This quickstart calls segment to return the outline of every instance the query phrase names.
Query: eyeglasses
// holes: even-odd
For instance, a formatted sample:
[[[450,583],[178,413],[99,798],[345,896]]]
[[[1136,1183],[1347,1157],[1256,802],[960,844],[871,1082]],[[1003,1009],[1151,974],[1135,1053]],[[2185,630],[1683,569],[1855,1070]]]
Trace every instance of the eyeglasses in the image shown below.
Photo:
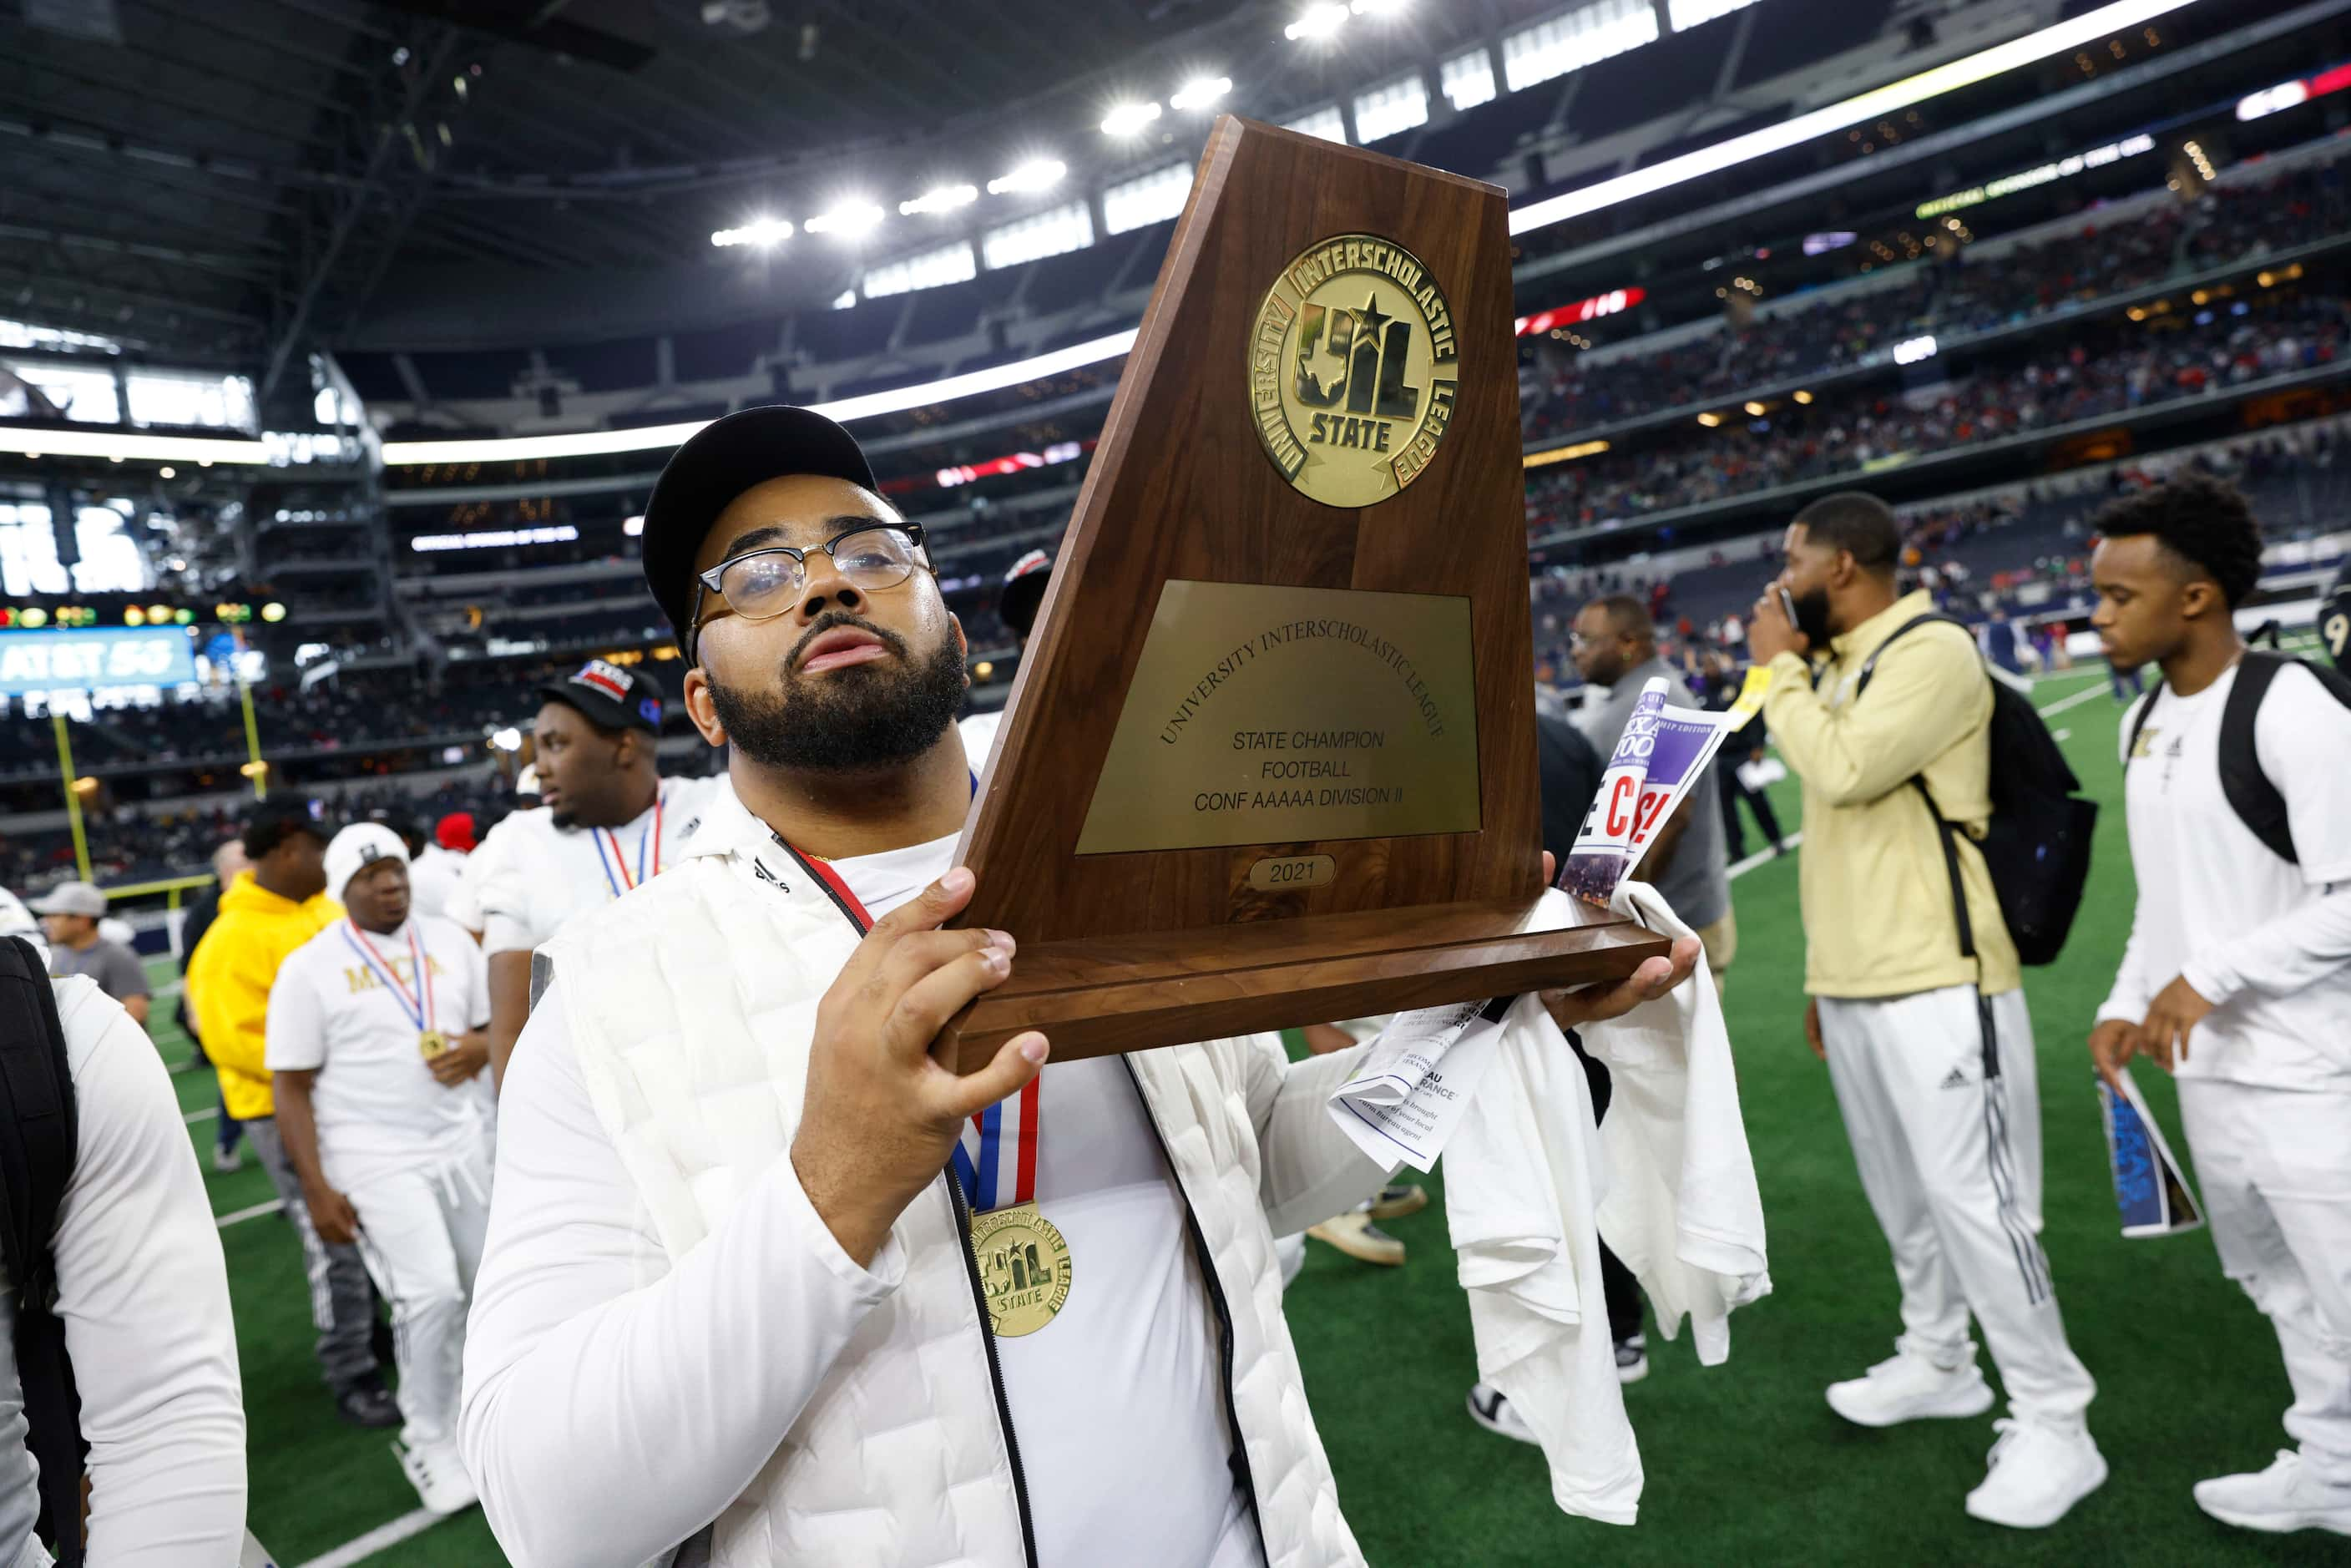
[[[698,640],[704,591],[717,594],[736,615],[754,623],[786,614],[800,601],[807,580],[807,559],[811,550],[796,547],[770,546],[746,552],[695,576],[698,586],[692,621]],[[900,523],[866,526],[843,531],[812,549],[831,556],[840,575],[852,586],[871,593],[906,582],[917,567],[927,567],[921,524]]]

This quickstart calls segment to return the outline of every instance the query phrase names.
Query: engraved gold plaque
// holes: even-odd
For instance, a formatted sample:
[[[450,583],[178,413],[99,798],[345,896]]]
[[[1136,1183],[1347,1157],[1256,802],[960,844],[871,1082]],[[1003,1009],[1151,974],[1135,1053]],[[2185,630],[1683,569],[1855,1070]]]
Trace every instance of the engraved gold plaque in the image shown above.
[[[1169,580],[1164,586],[1077,842],[1079,855],[1476,831],[1481,823],[1469,600],[1461,597]]]
[[[1391,497],[1426,469],[1446,434],[1457,401],[1458,357],[1453,319],[1443,293],[1425,265],[1397,244],[1373,234],[1346,234],[1317,243],[1290,261],[1260,304],[1248,353],[1253,421],[1265,453],[1294,487],[1315,501],[1336,507],[1365,507]]]

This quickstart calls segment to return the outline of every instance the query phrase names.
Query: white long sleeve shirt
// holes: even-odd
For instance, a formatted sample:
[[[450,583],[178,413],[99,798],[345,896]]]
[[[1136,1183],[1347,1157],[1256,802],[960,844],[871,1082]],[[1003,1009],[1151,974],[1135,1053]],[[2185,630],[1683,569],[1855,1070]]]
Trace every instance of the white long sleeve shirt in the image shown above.
[[[2305,670],[2282,670],[2265,695],[2253,729],[2262,768],[2283,798],[2299,864],[2278,858],[2243,823],[2221,789],[2219,752],[2220,719],[2238,672],[2234,667],[2190,698],[2162,689],[2140,732],[2137,753],[2124,758],[2130,843],[2138,896],[2125,958],[2098,1019],[2141,1022],[2158,991],[2179,977],[2215,1007],[2192,1033],[2178,1076],[2213,1078],[2287,1090],[2351,1089],[2351,814],[2345,793],[2351,772],[2351,714]],[[2125,747],[2135,726],[2127,716],[2121,728]]]
[[[92,1568],[234,1568],[245,1540],[246,1437],[238,1364],[222,1247],[168,1076],[141,1028],[85,978],[55,982],[79,1119],[77,1160],[53,1240],[58,1308],[77,1382],[91,1488],[88,1560]],[[36,1468],[26,1447],[22,1394],[5,1322],[0,1322],[0,1562],[16,1562],[37,1512]]]

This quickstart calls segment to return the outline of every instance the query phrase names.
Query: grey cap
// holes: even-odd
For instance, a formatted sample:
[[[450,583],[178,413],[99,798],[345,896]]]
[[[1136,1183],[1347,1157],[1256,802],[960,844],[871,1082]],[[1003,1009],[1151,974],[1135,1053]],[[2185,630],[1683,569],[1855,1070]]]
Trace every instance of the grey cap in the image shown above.
[[[108,907],[108,899],[104,892],[89,882],[69,881],[58,884],[47,894],[33,902],[29,907],[36,914],[81,915],[95,919],[104,916]]]

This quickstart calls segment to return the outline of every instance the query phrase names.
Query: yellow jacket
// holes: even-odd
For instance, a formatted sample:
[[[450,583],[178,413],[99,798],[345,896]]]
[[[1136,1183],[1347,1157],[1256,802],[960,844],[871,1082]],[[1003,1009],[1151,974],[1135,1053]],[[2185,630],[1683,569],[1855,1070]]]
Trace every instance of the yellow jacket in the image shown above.
[[[273,1116],[275,1104],[265,1055],[266,1003],[279,967],[289,955],[341,915],[343,907],[322,894],[298,904],[259,886],[249,871],[240,873],[220,898],[217,916],[191,956],[185,972],[186,1000],[204,1051],[216,1068],[226,1113],[239,1120]]]
[[[1972,639],[1957,628],[1932,625],[1911,632],[1886,652],[1858,703],[1852,689],[1866,659],[1900,626],[1935,608],[1928,593],[1911,594],[1833,642],[1815,691],[1806,663],[1792,653],[1775,659],[1763,714],[1780,753],[1802,782],[1802,910],[1807,942],[1806,989],[1811,995],[1853,998],[1890,997],[1977,981],[1992,996],[2020,986],[2019,963],[1983,862],[1968,835],[1980,836],[1991,813],[1989,724],[1993,706],[1990,679]],[[1963,826],[1958,855],[1981,970],[1960,954],[1947,865],[1937,828],[1909,779],[1921,773],[1943,817]]]

